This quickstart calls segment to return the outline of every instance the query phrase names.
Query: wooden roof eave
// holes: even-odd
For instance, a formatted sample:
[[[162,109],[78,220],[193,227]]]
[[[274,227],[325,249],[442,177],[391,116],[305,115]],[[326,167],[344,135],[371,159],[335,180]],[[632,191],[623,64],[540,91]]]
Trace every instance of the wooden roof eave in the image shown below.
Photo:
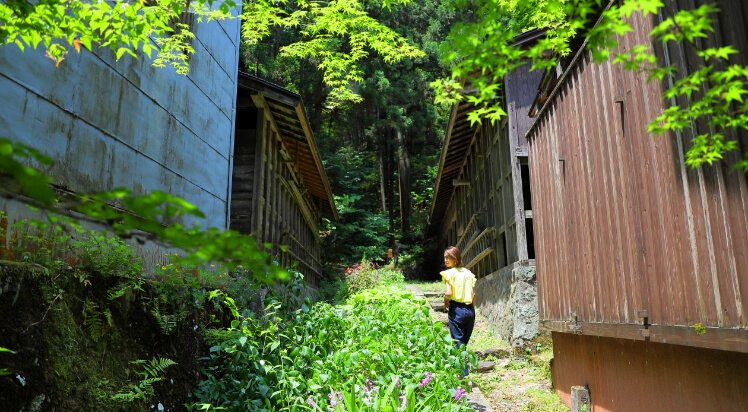
[[[449,142],[457,114],[459,104],[454,104],[452,108],[445,135],[445,139],[440,157],[439,166],[437,176],[434,184],[432,202],[429,212],[428,225],[430,226],[432,221],[434,210],[437,203],[439,192],[439,188],[446,158],[447,157]]]
[[[295,108],[301,122],[301,125],[307,138],[307,144],[317,167],[321,183],[323,184],[334,222],[339,219],[333,195],[330,188],[328,179],[320,157],[318,148],[312,134],[311,130],[302,101],[299,101]]]
[[[304,151],[308,151],[313,161],[314,176],[310,176],[303,170],[295,171],[294,175],[298,174],[307,184],[319,180],[323,190],[316,194],[326,198],[329,208],[329,216],[338,221],[337,209],[321,159],[304,109],[303,102],[300,95],[289,90],[251,75],[240,72],[238,86],[251,91],[256,107],[261,107],[265,109],[271,114],[273,127],[281,134],[281,142],[284,150],[290,157],[292,153],[284,140],[291,139],[305,146]],[[293,154],[299,160],[302,156],[301,149]],[[283,117],[283,121],[276,121],[277,114]],[[282,123],[286,123],[295,130],[284,127]],[[312,210],[316,210],[317,206],[312,204]],[[297,119],[293,118],[290,114],[294,114]]]
[[[524,136],[528,143],[534,139],[537,126],[549,109],[573,70],[585,52],[588,44],[588,39],[584,41],[576,52],[566,68],[557,81],[553,89],[548,95],[540,107],[534,107],[535,111],[535,119],[528,129]],[[592,28],[600,24],[603,18],[603,13],[609,9],[615,2],[611,0],[609,2],[593,25]]]

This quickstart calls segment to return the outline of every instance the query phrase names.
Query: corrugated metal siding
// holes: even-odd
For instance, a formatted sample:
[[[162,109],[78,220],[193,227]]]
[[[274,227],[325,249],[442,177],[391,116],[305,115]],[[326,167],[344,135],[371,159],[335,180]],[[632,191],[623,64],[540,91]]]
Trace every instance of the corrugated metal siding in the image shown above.
[[[683,164],[683,155],[693,137],[690,131],[658,137],[646,133],[646,125],[665,109],[662,94],[668,84],[647,83],[645,74],[627,72],[610,64],[594,65],[585,50],[530,133],[530,163],[535,231],[540,321],[575,321],[608,324],[642,324],[638,310],[645,310],[650,324],[689,326],[700,322],[709,327],[732,328],[748,326],[748,194],[744,173],[730,170],[742,152],[748,151],[748,135],[740,135],[740,148],[715,165],[692,169]],[[745,27],[748,6],[739,1],[723,1],[716,27],[716,41],[741,49],[741,54],[730,63],[745,64],[748,56]],[[637,44],[652,44],[647,35],[658,19],[633,17],[634,32],[626,35],[619,46],[625,51]],[[671,43],[664,52],[661,45],[653,45],[656,51],[683,67],[693,67],[693,56]],[[679,1],[677,6],[692,8],[704,2]],[[683,328],[683,334],[692,332],[691,328]],[[748,341],[741,343],[748,350]]]

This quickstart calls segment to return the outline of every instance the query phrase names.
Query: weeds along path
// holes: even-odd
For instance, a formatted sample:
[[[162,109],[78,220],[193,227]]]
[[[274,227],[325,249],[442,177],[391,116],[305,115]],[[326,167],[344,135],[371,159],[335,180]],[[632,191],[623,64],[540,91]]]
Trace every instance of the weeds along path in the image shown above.
[[[206,371],[207,378],[201,383],[195,408],[202,408],[204,404],[236,410],[297,410],[354,412],[361,411],[469,411],[469,405],[465,402],[467,385],[456,377],[464,358],[452,343],[448,333],[438,324],[434,324],[423,301],[414,299],[412,294],[396,287],[388,288],[365,289],[350,297],[344,305],[334,306],[324,303],[301,305],[300,309],[285,308],[278,302],[270,302],[265,318],[257,319],[236,314],[238,319],[229,328],[216,333]]]

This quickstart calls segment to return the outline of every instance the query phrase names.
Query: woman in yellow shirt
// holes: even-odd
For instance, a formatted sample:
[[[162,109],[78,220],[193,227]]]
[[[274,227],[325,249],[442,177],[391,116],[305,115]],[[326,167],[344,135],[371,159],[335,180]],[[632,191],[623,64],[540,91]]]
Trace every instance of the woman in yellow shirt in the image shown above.
[[[474,274],[463,266],[461,253],[456,247],[450,246],[444,252],[445,265],[450,269],[441,272],[445,287],[444,305],[450,307],[448,316],[450,333],[458,348],[462,346],[467,345],[472,334],[475,318],[475,311],[474,307],[475,295],[474,289],[476,281]],[[463,368],[464,376],[468,376],[468,369],[467,365]]]

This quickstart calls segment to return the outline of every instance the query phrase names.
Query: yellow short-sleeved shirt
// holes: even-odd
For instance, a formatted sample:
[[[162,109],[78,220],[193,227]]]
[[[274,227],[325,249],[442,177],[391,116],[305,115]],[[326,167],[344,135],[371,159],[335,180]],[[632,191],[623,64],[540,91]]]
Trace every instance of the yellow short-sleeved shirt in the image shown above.
[[[470,270],[461,267],[459,268],[451,268],[445,271],[440,272],[444,282],[450,284],[452,288],[452,296],[451,300],[471,305],[474,292],[474,288],[476,283],[476,279],[474,275]]]

